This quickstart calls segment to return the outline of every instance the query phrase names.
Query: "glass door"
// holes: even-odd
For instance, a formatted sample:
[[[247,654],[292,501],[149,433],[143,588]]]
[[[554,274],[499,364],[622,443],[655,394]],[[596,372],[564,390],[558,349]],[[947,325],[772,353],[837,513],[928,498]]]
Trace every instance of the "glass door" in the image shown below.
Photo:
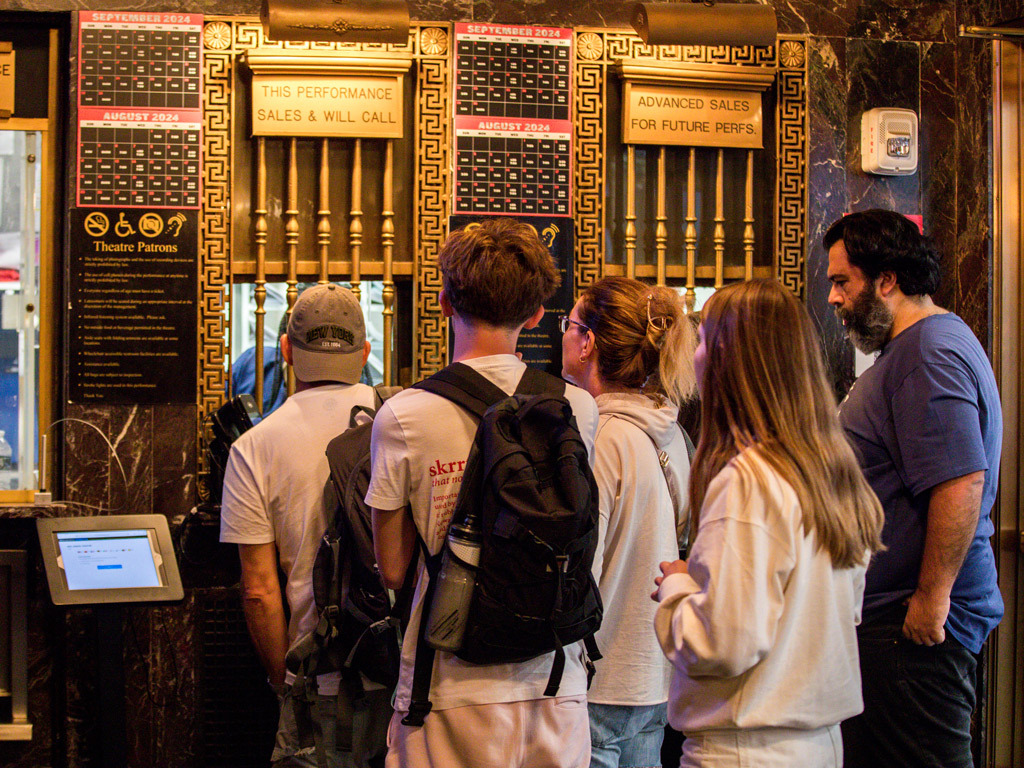
[[[39,277],[40,271],[41,185],[43,134],[39,131],[0,130],[0,494],[5,491],[37,488],[39,325]]]

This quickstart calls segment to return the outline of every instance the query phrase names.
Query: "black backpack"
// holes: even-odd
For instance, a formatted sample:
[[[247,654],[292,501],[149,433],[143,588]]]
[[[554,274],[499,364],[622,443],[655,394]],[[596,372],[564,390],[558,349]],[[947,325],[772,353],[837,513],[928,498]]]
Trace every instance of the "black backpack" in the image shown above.
[[[598,531],[598,494],[585,445],[565,395],[565,381],[528,367],[512,397],[468,366],[455,363],[414,386],[450,399],[481,419],[467,462],[452,521],[463,521],[470,506],[480,513],[482,536],[480,557],[464,640],[457,657],[476,664],[518,663],[552,651],[556,652],[545,695],[556,696],[565,664],[563,646],[584,639],[590,660],[600,659],[593,636],[600,626],[603,608],[592,570]],[[429,692],[434,652],[424,640],[426,620],[443,553],[428,557],[423,544],[430,581],[421,623],[409,715],[402,722],[419,726],[430,709]]]
[[[382,583],[374,556],[370,510],[364,501],[370,479],[370,446],[372,421],[357,423],[361,413],[372,417],[385,399],[400,389],[378,386],[375,390],[375,410],[356,405],[350,413],[350,428],[329,442],[326,450],[330,471],[324,492],[324,501],[329,521],[314,562],[312,584],[319,623],[313,631],[295,643],[288,653],[287,666],[293,672],[301,672],[307,677],[340,670],[343,683],[354,702],[364,694],[360,673],[372,681],[392,689],[397,683],[400,660],[400,617],[405,599],[394,601]],[[400,597],[409,590],[402,588]]]

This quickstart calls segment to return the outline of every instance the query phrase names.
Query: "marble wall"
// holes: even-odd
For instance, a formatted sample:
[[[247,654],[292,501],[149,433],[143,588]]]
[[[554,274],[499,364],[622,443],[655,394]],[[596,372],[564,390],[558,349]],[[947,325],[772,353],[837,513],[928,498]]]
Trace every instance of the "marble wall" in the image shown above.
[[[991,268],[989,163],[991,57],[989,43],[958,37],[959,24],[993,24],[1024,15],[1024,0],[774,0],[781,32],[809,35],[810,156],[808,202],[807,302],[820,327],[840,394],[852,377],[852,352],[827,305],[826,259],[819,242],[827,226],[845,212],[879,205],[923,216],[925,229],[941,246],[946,277],[937,300],[962,315],[986,346],[990,346]],[[129,745],[132,765],[190,767],[207,763],[200,746],[204,671],[198,668],[197,606],[232,582],[232,568],[216,561],[224,553],[214,548],[205,566],[185,565],[188,596],[183,605],[157,609],[127,609],[124,619]],[[162,512],[173,518],[184,514],[195,504],[196,408],[167,405],[155,407],[69,407],[66,416],[87,420],[100,430],[72,422],[66,431],[65,497],[109,511]],[[36,741],[27,745],[0,744],[0,764],[23,767],[47,765],[90,766],[98,763],[95,679],[94,617],[89,611],[55,613],[37,591],[33,598],[32,709],[40,714]],[[626,26],[631,3],[606,0],[412,0],[413,19],[527,22],[565,26]],[[868,177],[859,168],[859,120],[863,110],[879,106],[908,107],[921,114],[920,171],[912,177]],[[195,11],[210,14],[258,14],[259,0],[154,2],[150,0],[4,0],[3,10],[64,11],[88,8]],[[99,431],[117,451],[119,466]]]

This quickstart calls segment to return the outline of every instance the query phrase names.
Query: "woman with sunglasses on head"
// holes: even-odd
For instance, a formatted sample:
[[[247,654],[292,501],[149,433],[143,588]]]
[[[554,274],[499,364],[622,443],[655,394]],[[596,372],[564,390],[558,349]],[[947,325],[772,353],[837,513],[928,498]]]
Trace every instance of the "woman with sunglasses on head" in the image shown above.
[[[668,720],[686,735],[681,766],[831,767],[843,765],[839,722],[863,710],[855,629],[859,621],[867,560],[881,545],[882,512],[839,425],[835,402],[826,379],[817,337],[804,306],[776,280],[757,280],[728,286],[713,295],[704,308],[694,366],[702,399],[701,436],[693,462],[690,493],[696,531],[688,560],[661,564],[655,629],[665,654],[674,665]]]
[[[656,607],[647,600],[651,575],[657,572],[658,562],[678,557],[678,533],[688,523],[687,485],[690,467],[685,436],[677,424],[678,405],[694,391],[693,354],[697,338],[678,294],[667,288],[655,288],[635,280],[609,276],[586,289],[562,324],[563,376],[596,397],[600,418],[594,451],[594,472],[599,492],[599,531],[593,571],[604,603],[604,619],[596,638],[602,657],[587,698],[591,724],[592,768],[658,766],[665,724],[670,670],[650,629]]]

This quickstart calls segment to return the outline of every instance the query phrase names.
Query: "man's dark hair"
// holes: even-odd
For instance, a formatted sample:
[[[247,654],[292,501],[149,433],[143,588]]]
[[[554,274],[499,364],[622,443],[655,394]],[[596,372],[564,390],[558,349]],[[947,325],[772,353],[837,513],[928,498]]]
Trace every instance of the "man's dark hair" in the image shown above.
[[[850,264],[860,269],[870,281],[874,281],[883,272],[895,272],[898,285],[905,295],[912,296],[935,293],[941,281],[941,270],[938,253],[929,240],[921,234],[917,226],[903,215],[889,210],[874,209],[849,214],[832,224],[822,240],[826,252],[838,241],[842,239]]]
[[[456,313],[463,317],[476,319],[492,326],[511,328],[525,323],[554,293],[560,282],[560,275],[548,250],[541,241],[533,226],[510,218],[496,218],[482,221],[451,233],[442,247],[438,259],[446,295]]]

